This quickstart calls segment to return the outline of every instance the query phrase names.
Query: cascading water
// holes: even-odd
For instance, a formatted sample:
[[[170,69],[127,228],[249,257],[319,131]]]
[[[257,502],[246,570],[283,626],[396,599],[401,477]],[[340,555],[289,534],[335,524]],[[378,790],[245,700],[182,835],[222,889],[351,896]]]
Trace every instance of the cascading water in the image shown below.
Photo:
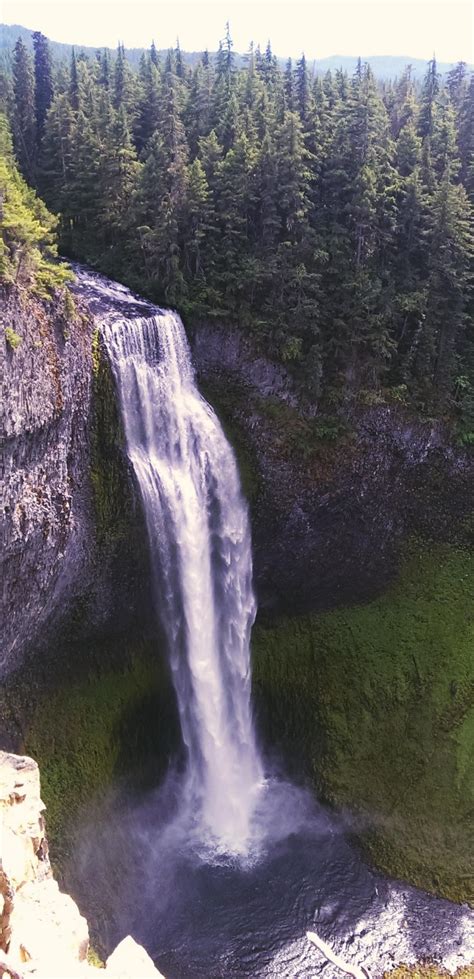
[[[263,778],[251,717],[249,640],[255,612],[252,578],[251,538],[246,506],[242,497],[235,458],[215,414],[196,388],[187,340],[179,316],[169,311],[155,315],[119,320],[104,327],[104,336],[118,389],[128,452],[140,489],[145,512],[159,611],[167,637],[184,741],[188,754],[184,793],[208,839],[219,851],[244,855],[250,842],[252,817]]]
[[[139,484],[147,520],[159,608],[168,639],[188,759],[184,779],[172,772],[169,779],[145,796],[112,792],[103,816],[85,823],[79,848],[81,873],[90,894],[100,893],[109,925],[103,938],[113,945],[130,933],[149,950],[168,979],[245,979],[308,979],[317,975],[337,979],[336,972],[304,938],[308,926],[349,962],[367,967],[375,975],[401,961],[440,960],[451,971],[472,961],[474,922],[467,910],[388,879],[365,864],[346,838],[346,822],[323,810],[313,796],[266,767],[265,789],[251,721],[248,641],[255,610],[252,590],[249,528],[233,456],[213,412],[197,392],[181,322],[171,313],[161,313],[122,286],[79,267],[77,289],[101,323],[119,393],[130,458]]]

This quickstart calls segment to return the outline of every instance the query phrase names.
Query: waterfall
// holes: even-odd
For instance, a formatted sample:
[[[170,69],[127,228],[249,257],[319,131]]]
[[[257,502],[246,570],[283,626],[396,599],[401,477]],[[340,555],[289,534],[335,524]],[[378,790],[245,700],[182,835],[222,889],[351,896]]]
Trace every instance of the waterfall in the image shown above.
[[[129,456],[139,485],[146,519],[158,611],[166,635],[187,758],[185,785],[187,799],[206,839],[221,852],[243,855],[249,846],[253,814],[262,781],[262,769],[255,741],[250,704],[251,687],[249,641],[256,608],[252,585],[251,537],[246,505],[242,497],[235,458],[213,410],[198,392],[183,324],[175,313],[164,311],[155,315],[119,320],[104,326],[103,333],[116,381]]]

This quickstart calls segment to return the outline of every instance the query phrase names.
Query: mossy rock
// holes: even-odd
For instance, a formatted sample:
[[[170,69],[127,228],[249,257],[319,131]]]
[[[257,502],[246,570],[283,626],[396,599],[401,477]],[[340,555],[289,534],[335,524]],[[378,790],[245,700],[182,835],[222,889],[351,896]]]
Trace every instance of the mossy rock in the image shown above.
[[[93,338],[93,404],[91,434],[91,478],[93,490],[97,538],[98,544],[115,545],[125,540],[132,540],[131,528],[136,520],[137,502],[132,490],[131,474],[126,454],[125,439],[114,382],[109,363],[105,355],[100,336],[97,330]]]
[[[111,790],[125,784],[128,791],[142,791],[158,783],[179,743],[179,728],[174,694],[167,666],[156,640],[144,638],[131,641],[119,635],[78,644],[65,643],[60,657],[57,650],[47,653],[11,679],[4,693],[5,709],[14,720],[21,738],[14,748],[33,757],[40,765],[42,798],[46,806],[46,822],[53,863],[60,877],[73,852],[75,835],[83,820],[98,808]]]
[[[255,688],[263,726],[270,741],[280,740],[295,765],[307,769],[322,796],[334,805],[357,813],[366,829],[359,835],[380,869],[456,900],[474,902],[474,610],[474,554],[459,547],[414,545],[407,554],[397,581],[380,598],[361,606],[288,619],[255,629],[253,643]]]
[[[413,965],[400,965],[393,970],[384,974],[384,979],[448,979],[453,974],[436,964],[424,963]],[[474,979],[474,963],[473,965],[461,967],[454,973],[455,979]]]
[[[245,400],[246,395],[242,388],[235,384],[233,386],[218,379],[201,381],[199,386],[203,395],[213,407],[218,416],[226,437],[235,452],[239,469],[242,488],[245,497],[251,505],[258,496],[260,485],[258,470],[258,461],[241,426],[235,419],[236,408]]]

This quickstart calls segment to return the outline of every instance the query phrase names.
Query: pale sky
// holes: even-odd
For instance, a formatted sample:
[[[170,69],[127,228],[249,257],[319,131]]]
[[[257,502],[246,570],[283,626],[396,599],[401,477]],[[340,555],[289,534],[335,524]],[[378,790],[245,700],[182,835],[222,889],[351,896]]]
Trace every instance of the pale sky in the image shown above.
[[[119,39],[129,47],[148,46],[153,37],[158,47],[169,47],[179,37],[182,49],[189,50],[216,49],[219,38],[223,37],[225,21],[229,20],[235,49],[243,53],[251,40],[264,46],[270,36],[274,53],[281,56],[298,56],[303,49],[309,59],[333,55],[399,55],[429,59],[435,52],[439,61],[474,61],[474,0],[153,0],[36,0],[0,0],[0,21],[41,30],[53,40],[93,46],[115,46]]]

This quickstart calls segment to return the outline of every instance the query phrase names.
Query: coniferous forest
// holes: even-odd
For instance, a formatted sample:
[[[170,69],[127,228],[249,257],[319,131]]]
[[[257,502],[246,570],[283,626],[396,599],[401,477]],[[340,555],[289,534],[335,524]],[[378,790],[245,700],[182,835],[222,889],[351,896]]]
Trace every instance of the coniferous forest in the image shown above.
[[[390,82],[376,81],[369,66],[360,62],[352,78],[341,72],[319,76],[303,57],[281,70],[271,50],[249,49],[244,68],[237,68],[229,29],[216,55],[203,54],[197,66],[190,68],[178,47],[160,59],[154,44],[134,72],[121,45],[113,59],[103,50],[92,59],[74,50],[70,64],[53,63],[46,37],[34,34],[34,58],[19,38],[1,89],[3,108],[10,120],[17,162],[26,181],[58,217],[59,252],[119,279],[161,304],[176,307],[196,324],[210,317],[249,331],[257,344],[297,375],[312,400],[336,406],[346,400],[392,398],[429,413],[455,413],[463,440],[474,441],[473,217],[474,197],[474,79],[462,62],[441,78],[432,59],[422,85],[412,80],[409,65],[402,77]]]

